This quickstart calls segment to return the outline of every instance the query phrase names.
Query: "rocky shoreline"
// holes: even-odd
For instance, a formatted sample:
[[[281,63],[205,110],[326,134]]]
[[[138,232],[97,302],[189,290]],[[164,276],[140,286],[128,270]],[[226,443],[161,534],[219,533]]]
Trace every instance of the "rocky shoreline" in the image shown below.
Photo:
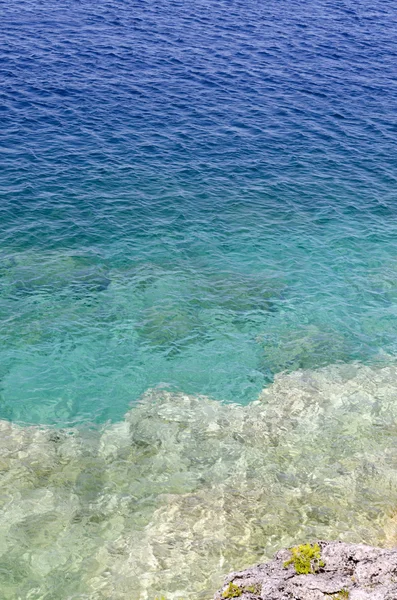
[[[397,549],[383,549],[362,544],[318,541],[311,544],[306,544],[277,552],[272,560],[239,572],[235,572],[226,577],[224,585],[215,595],[214,600],[226,600],[230,598],[239,598],[243,600],[341,600],[397,600]]]

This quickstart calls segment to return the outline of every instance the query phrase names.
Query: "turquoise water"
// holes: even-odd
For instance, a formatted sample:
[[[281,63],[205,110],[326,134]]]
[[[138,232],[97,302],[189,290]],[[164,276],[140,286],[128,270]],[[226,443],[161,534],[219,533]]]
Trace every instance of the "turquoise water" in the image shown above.
[[[397,17],[392,2],[334,2],[177,0],[101,2],[6,0],[2,7],[0,42],[0,422],[3,439],[0,445],[0,589],[5,599],[133,599],[209,597],[226,571],[263,558],[282,545],[315,535],[375,542],[385,539],[385,525],[397,505],[394,413],[396,409],[397,297],[396,123]]]
[[[1,249],[1,416],[18,422],[59,424],[120,419],[131,402],[153,385],[243,404],[253,400],[278,372],[358,360],[370,364],[396,354],[396,173],[395,12],[388,3],[378,8],[369,3],[301,5],[271,2],[267,7],[237,2],[230,11],[226,4],[163,2],[153,5],[130,1],[96,6],[69,1],[68,5],[5,3],[2,48],[2,144],[0,245]]]
[[[279,372],[356,360],[371,363],[395,356],[397,286],[394,221],[365,217],[348,220],[325,219],[320,225],[318,215],[299,214],[258,216],[257,209],[244,206],[216,219],[210,226],[162,227],[163,233],[151,230],[135,239],[131,236],[74,249],[46,249],[40,246],[32,249],[6,249],[1,283],[3,316],[1,356],[2,380],[1,417],[23,422],[62,423],[121,418],[128,406],[150,387],[157,386],[193,394],[205,394],[215,399],[247,403]]]

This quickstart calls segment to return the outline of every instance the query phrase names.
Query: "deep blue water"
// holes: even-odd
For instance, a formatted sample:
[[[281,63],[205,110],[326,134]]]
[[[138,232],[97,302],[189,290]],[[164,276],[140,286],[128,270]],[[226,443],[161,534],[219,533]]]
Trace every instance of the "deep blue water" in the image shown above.
[[[118,2],[4,0],[1,9],[0,50],[0,109],[1,131],[0,186],[0,418],[40,423],[117,420],[148,387],[159,386],[227,401],[248,402],[279,372],[356,361],[369,364],[391,360],[397,353],[397,206],[396,202],[397,66],[397,12],[393,1],[306,1],[123,0]]]

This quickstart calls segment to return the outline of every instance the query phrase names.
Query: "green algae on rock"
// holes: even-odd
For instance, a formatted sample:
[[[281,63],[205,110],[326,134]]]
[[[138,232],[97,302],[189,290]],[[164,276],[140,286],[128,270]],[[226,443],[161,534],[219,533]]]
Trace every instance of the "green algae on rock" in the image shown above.
[[[307,569],[302,572],[291,573],[291,569],[285,570],[286,559],[291,550],[281,550],[276,553],[273,560],[227,576],[224,586],[215,595],[214,600],[222,600],[226,591],[239,587],[241,600],[252,600],[248,588],[256,587],[259,592],[255,596],[263,600],[394,600],[397,596],[397,549],[387,550],[366,545],[341,542],[316,541],[313,545],[305,543],[299,552],[307,557],[315,555],[316,560],[321,553],[327,565],[320,571],[314,572]]]
[[[231,582],[230,582],[226,589],[224,590],[222,594],[222,598],[227,599],[234,598],[238,597],[242,595],[243,591],[239,586]]]
[[[284,569],[293,564],[296,574],[303,574],[316,573],[318,569],[324,567],[325,563],[321,559],[321,551],[320,547],[317,543],[312,546],[311,544],[304,544],[291,548],[291,556],[288,560],[284,562]]]

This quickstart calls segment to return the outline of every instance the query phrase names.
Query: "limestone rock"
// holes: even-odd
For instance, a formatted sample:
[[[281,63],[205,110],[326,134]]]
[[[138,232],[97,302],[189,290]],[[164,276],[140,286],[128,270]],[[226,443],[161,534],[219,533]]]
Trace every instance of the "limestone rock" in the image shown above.
[[[231,573],[226,579],[223,588],[216,593],[215,600],[225,600],[225,598],[239,598],[243,600],[255,600],[256,598],[264,600],[397,600],[397,549],[383,549],[365,545],[340,542],[329,542],[319,541],[323,566],[318,568],[315,573],[297,575],[294,565],[284,566],[291,556],[290,550],[282,550],[276,553],[272,561],[252,567],[244,571]]]

